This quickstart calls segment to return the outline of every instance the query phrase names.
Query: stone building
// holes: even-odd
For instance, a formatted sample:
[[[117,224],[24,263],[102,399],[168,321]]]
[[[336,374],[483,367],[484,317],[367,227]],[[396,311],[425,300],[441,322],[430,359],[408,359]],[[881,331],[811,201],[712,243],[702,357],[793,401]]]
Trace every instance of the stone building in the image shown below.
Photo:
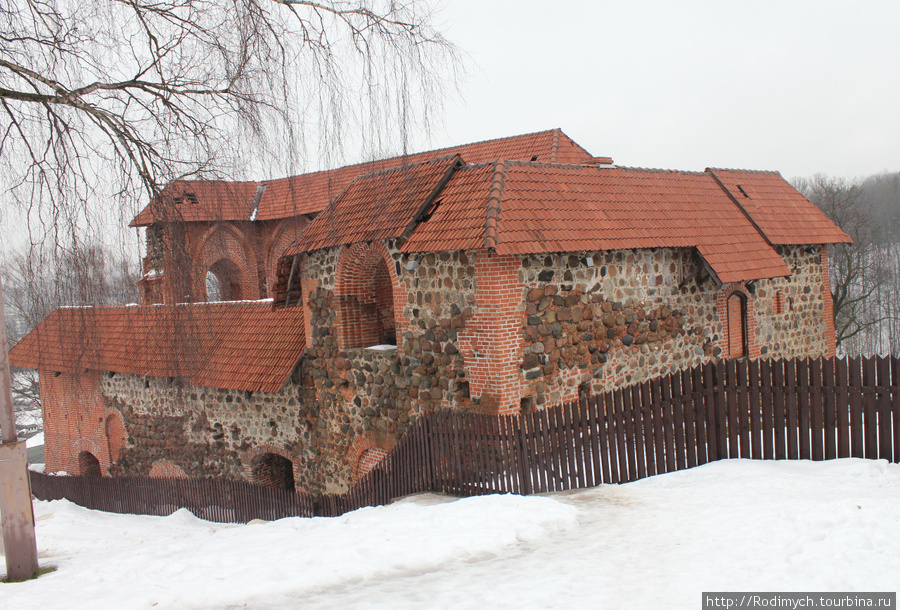
[[[849,239],[776,173],[714,169],[686,172],[615,167],[609,158],[593,157],[557,129],[263,183],[175,183],[132,223],[148,229],[141,307],[57,310],[12,350],[13,362],[41,370],[49,470],[160,476],[227,476],[321,492],[340,492],[384,456],[420,414],[440,409],[468,409],[502,414],[542,408],[718,358],[828,356],[835,350],[826,245]],[[214,294],[230,303],[205,303]]]

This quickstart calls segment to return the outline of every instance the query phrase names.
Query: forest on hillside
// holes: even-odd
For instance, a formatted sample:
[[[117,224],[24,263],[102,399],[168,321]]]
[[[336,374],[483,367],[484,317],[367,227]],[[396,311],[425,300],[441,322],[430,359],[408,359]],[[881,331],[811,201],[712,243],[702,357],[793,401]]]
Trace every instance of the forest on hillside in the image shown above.
[[[830,248],[831,275],[838,353],[847,355],[900,354],[900,172],[878,174],[856,180],[819,175],[792,181],[795,187],[816,205],[855,241],[849,245],[835,245]]]

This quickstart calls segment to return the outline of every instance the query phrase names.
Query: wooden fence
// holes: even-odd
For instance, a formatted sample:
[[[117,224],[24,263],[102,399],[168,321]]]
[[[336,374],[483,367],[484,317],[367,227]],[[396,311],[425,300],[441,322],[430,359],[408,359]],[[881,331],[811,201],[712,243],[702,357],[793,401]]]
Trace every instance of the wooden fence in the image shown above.
[[[393,451],[345,494],[314,497],[240,483],[206,480],[156,482],[144,479],[94,479],[84,483],[95,491],[69,495],[62,487],[81,485],[82,477],[47,477],[57,486],[54,497],[66,497],[91,508],[163,515],[168,508],[185,506],[206,519],[237,521],[297,515],[337,515],[364,506],[379,505],[414,492],[435,491],[464,496],[494,493],[528,494],[594,486],[603,483],[622,483],[727,458],[823,460],[845,456],[900,461],[900,358],[828,359],[824,360],[732,361],[703,365],[612,392],[543,410],[506,417],[449,410],[419,418]],[[44,492],[33,475],[35,495],[44,500]],[[122,499],[130,493],[137,498],[134,505]],[[154,510],[129,507],[147,506]]]

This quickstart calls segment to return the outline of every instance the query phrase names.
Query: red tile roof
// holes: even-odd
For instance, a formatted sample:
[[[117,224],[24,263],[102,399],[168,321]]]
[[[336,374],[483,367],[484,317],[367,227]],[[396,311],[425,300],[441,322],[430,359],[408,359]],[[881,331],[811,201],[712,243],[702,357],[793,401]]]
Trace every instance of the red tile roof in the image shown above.
[[[500,158],[526,160],[534,159],[541,162],[581,163],[590,158],[590,154],[558,129],[490,140],[379,160],[285,178],[262,182],[264,188],[256,208],[255,220],[272,220],[320,212],[357,177],[403,165],[415,164],[439,157],[460,154],[470,163],[479,163]],[[253,214],[253,199],[256,183],[232,183],[252,186],[248,193],[238,194],[233,198],[223,196],[210,198],[211,205],[202,207],[185,219],[194,221],[211,220],[249,220]],[[146,226],[156,219],[165,220],[165,209],[154,209],[149,205],[132,221],[131,226]],[[220,211],[216,206],[218,202],[226,208]],[[196,182],[188,182],[195,189]]]
[[[114,307],[62,308],[54,311],[10,350],[10,361],[14,366],[70,373],[97,370],[161,377],[183,377],[200,386],[240,390],[273,392],[279,390],[291,374],[306,347],[301,308],[273,311],[270,301],[139,307],[134,306]]]
[[[438,197],[442,203],[431,218],[417,227],[402,249],[408,252],[492,247],[500,254],[585,251],[661,247],[696,247],[723,283],[790,275],[790,269],[708,173],[553,165],[507,161],[458,169]]]
[[[707,169],[748,214],[772,244],[793,244],[802,243],[811,244],[846,243],[852,241],[817,208],[787,182],[776,172],[718,169]]]
[[[455,168],[463,165],[458,154],[412,165],[408,165],[379,172],[355,179],[338,198],[313,220],[296,242],[286,250],[285,255],[352,243],[401,237],[412,227],[416,218],[420,217],[437,192],[442,188]]]
[[[194,222],[193,221],[221,220],[230,221],[247,220],[251,218],[254,205],[254,199],[258,185],[254,182],[201,181],[178,181],[167,185],[159,197],[146,207],[131,221],[130,226],[146,226],[157,220]]]

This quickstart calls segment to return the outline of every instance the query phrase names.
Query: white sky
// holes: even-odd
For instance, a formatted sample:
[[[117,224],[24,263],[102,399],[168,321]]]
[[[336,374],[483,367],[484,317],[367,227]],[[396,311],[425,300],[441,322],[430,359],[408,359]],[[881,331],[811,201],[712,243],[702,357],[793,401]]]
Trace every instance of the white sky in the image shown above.
[[[900,169],[900,2],[879,0],[852,2],[813,0],[746,1],[648,0],[578,2],[558,0],[551,4],[529,0],[446,0],[441,14],[445,34],[468,54],[469,75],[462,87],[462,99],[446,101],[444,130],[412,149],[436,147],[559,127],[595,155],[608,155],[621,165],[697,170],[708,166],[779,170],[787,178],[821,172],[850,177]]]

